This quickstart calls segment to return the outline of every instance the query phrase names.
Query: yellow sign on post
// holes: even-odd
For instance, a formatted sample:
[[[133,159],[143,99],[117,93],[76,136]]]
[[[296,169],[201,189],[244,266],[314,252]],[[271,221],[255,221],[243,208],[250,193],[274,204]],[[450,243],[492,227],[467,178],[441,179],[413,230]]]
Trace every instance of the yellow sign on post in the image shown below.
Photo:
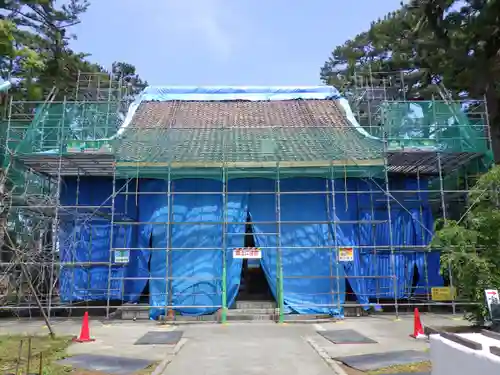
[[[435,288],[431,288],[431,297],[432,301],[450,301],[455,299],[456,297],[456,289],[451,287],[433,287]]]

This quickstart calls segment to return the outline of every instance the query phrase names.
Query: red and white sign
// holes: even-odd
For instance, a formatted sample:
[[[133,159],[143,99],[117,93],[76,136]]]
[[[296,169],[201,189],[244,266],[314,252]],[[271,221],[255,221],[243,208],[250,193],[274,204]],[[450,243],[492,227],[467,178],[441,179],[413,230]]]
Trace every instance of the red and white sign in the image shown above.
[[[340,262],[349,262],[354,261],[354,249],[351,247],[339,247],[338,252],[339,263]]]
[[[492,311],[491,306],[494,304],[500,304],[499,294],[498,290],[494,289],[485,289],[485,295],[488,309],[491,319]]]
[[[241,248],[235,248],[233,251],[233,258],[236,259],[261,259],[262,257],[262,252],[260,248],[250,247],[245,247]]]

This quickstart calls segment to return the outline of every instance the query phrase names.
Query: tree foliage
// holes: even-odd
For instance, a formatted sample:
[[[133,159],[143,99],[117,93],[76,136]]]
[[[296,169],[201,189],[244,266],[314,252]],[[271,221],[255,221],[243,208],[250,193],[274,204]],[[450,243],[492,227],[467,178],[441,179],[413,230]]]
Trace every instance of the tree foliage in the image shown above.
[[[0,0],[0,78],[11,81],[12,87],[8,93],[15,100],[38,101],[45,100],[50,92],[56,93],[55,100],[60,100],[64,97],[74,98],[79,72],[88,73],[104,73],[98,77],[100,86],[105,88],[108,80],[113,79],[113,86],[120,77],[128,87],[131,100],[147,83],[139,77],[134,66],[126,62],[115,62],[109,71],[91,60],[89,53],[73,51],[70,44],[77,36],[72,33],[72,27],[81,22],[80,18],[87,10],[90,5],[89,0],[65,0],[64,2],[56,0]],[[20,238],[20,233],[16,227],[15,235],[5,231],[8,214],[9,199],[15,186],[11,179],[4,176],[10,172],[5,168],[0,168],[0,256],[5,243],[10,250],[18,243],[9,242],[8,238]],[[0,160],[4,161],[6,126],[4,122],[0,132]],[[100,90],[91,86],[86,88],[86,94],[91,96]],[[4,99],[1,104],[5,110],[7,103]],[[28,221],[24,221],[22,226],[26,229]],[[111,93],[125,90],[107,90]],[[37,235],[31,231],[30,236]]]
[[[353,78],[355,71],[359,74],[371,72],[375,82],[369,82],[375,85],[383,81],[397,80],[398,77],[385,72],[401,71],[404,76],[404,94],[407,99],[428,99],[437,93],[437,85],[443,84],[454,98],[479,98],[486,97],[492,129],[493,144],[496,158],[500,160],[500,0],[412,0],[408,4],[378,20],[374,21],[369,29],[334,49],[330,57],[321,69],[321,77],[324,82],[337,86],[348,95],[354,86]]]
[[[436,248],[442,249],[442,270],[445,275],[451,273],[454,278],[453,282],[460,299],[478,303],[477,305],[467,306],[468,317],[472,320],[483,321],[487,315],[487,311],[484,301],[484,289],[500,287],[500,258],[498,249],[500,248],[500,166],[495,166],[492,170],[481,177],[470,194],[468,208],[460,220],[449,220],[442,223],[442,227],[436,234],[431,245]]]
[[[81,22],[80,18],[87,10],[90,5],[89,0],[70,0],[63,3],[54,0],[2,0],[0,4],[0,75],[2,79],[9,80],[15,84],[11,93],[15,99],[43,100],[53,87],[57,88],[59,97],[66,95],[75,89],[78,72],[94,73],[107,72],[103,67],[88,60],[90,54],[73,51],[70,47],[70,42],[78,37],[72,33],[71,28]],[[133,65],[123,62],[113,64],[110,76],[115,77],[122,72],[137,90],[145,84],[136,73]]]

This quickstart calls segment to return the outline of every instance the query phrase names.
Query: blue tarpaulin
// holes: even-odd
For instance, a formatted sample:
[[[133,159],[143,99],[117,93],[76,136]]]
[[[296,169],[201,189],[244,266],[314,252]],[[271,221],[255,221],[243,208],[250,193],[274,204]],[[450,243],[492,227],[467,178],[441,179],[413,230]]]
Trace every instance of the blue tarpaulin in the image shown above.
[[[425,180],[403,178],[391,180],[390,190],[401,192],[386,195],[383,181],[356,179],[289,178],[278,181],[260,178],[236,179],[228,181],[226,188],[229,194],[224,194],[224,183],[210,179],[181,179],[172,181],[145,179],[130,182],[131,188],[118,180],[114,190],[138,192],[138,198],[133,194],[117,194],[115,200],[114,226],[111,234],[111,194],[113,190],[111,178],[65,179],[61,196],[61,205],[80,207],[68,215],[61,214],[59,238],[60,259],[62,263],[60,280],[61,298],[65,302],[108,299],[137,302],[149,279],[151,318],[165,314],[163,305],[175,306],[175,310],[183,314],[198,315],[216,312],[222,305],[223,262],[225,258],[228,307],[232,304],[238,292],[243,261],[232,258],[232,248],[243,246],[246,216],[251,216],[256,244],[264,250],[261,264],[272,292],[277,298],[277,247],[281,249],[283,279],[283,296],[287,312],[342,315],[347,279],[359,303],[368,304],[375,298],[408,298],[413,293],[427,293],[430,287],[444,285],[439,270],[439,253],[422,251],[432,238],[433,220],[431,209],[424,193],[406,193],[427,188]],[[336,250],[339,246],[353,248],[354,260],[338,263]],[[127,264],[116,263],[112,249],[132,248]],[[82,267],[77,265],[86,262],[102,262]],[[418,275],[416,290],[413,282],[415,271]],[[120,224],[127,220],[138,224]],[[110,271],[107,264],[111,259],[113,263]],[[93,212],[100,206],[99,215]],[[327,190],[332,193],[316,193]]]
[[[113,185],[113,178],[67,178],[62,182],[60,199],[62,208],[59,213],[59,227],[58,240],[59,256],[61,264],[60,277],[60,292],[62,301],[69,302],[100,300],[107,300],[109,291],[109,299],[120,301],[123,297],[122,281],[127,271],[123,265],[115,262],[114,255],[111,250],[111,237],[113,237],[113,248],[129,248],[134,246],[135,242],[134,226],[116,224],[111,229],[111,213]],[[136,210],[134,199],[123,194],[117,196],[115,200],[115,220],[118,221],[122,218],[129,215],[135,218]],[[117,181],[114,191],[119,191],[128,189],[124,181]],[[107,266],[112,261],[112,268]]]

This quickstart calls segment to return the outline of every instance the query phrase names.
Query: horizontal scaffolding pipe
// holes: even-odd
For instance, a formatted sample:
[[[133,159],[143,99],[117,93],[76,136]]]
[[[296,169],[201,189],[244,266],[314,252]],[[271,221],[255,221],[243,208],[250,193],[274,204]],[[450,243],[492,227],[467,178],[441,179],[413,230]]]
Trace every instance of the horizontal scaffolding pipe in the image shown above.
[[[189,277],[170,277],[164,276],[166,277],[133,277],[117,278],[111,277],[110,280],[121,280],[119,281],[126,280],[193,280],[206,281],[221,280],[221,278],[217,277],[208,278],[206,277],[195,277],[197,276]]]
[[[260,221],[246,222],[242,221],[240,222],[226,222],[212,221],[174,222],[165,221],[163,222],[143,222],[135,221],[131,222],[125,221],[115,221],[113,225],[244,225],[255,224],[253,225],[262,224],[330,224],[378,224],[387,223],[388,220],[336,220],[332,221]]]
[[[286,250],[291,250],[298,249],[296,250],[313,249],[326,249],[330,250],[339,248],[340,249],[348,248],[359,249],[372,249],[378,251],[384,251],[393,249],[396,251],[399,249],[420,249],[428,252],[435,251],[443,251],[435,248],[431,248],[427,245],[393,245],[395,246],[387,245],[349,245],[341,246],[325,245],[323,246],[303,246],[281,247]],[[194,250],[215,251],[219,251],[223,249],[222,247],[169,247],[159,248],[161,247],[149,248],[143,248],[139,247],[129,248],[119,248],[117,247],[110,250],[115,251],[140,250],[157,250],[161,251],[172,250],[182,250],[189,251]],[[259,249],[276,249],[277,246],[258,246]],[[227,250],[235,248],[239,248],[242,246],[236,246],[232,247],[228,247]]]
[[[282,191],[278,192],[270,191],[229,191],[225,192],[221,191],[211,192],[195,192],[173,191],[169,194],[178,196],[181,195],[274,195],[299,195],[322,194],[331,194],[332,190],[328,190],[324,191]],[[335,195],[356,194],[354,195],[363,194],[372,194],[374,195],[379,194],[383,195],[387,193],[386,191],[381,189],[373,190],[339,190],[335,189]],[[388,192],[392,194],[409,194],[413,195],[419,193],[441,193],[441,190],[421,189],[419,190],[389,190]],[[117,195],[133,195],[131,196],[140,195],[168,195],[167,191],[125,191],[117,193]],[[469,193],[471,190],[443,190],[444,193]]]
[[[463,306],[480,305],[480,303],[466,302],[457,302],[459,301],[451,302],[437,302],[431,301],[427,303],[423,302],[411,303],[413,302],[396,303],[368,303],[364,304],[354,303],[344,303],[339,306],[346,307],[368,307],[379,306],[383,307],[400,306],[451,306],[455,305],[456,306],[461,305]],[[297,304],[293,306],[300,307],[332,307],[336,308],[340,304]]]
[[[296,250],[313,249],[342,249],[346,248],[361,249],[372,249],[375,251],[389,251],[393,249],[397,252],[398,249],[420,249],[428,252],[435,251],[442,251],[441,249],[431,248],[427,245],[354,245],[340,245],[338,246],[328,245],[322,246],[304,246],[280,247],[285,250],[291,250],[298,249]],[[140,250],[156,250],[160,251],[173,250],[180,250],[189,251],[193,250],[214,251],[220,251],[224,249],[221,247],[170,247],[159,248],[161,247],[149,248],[143,248],[139,247],[129,248],[121,248],[117,247],[110,250],[115,251]],[[259,249],[276,249],[277,246],[258,246]],[[239,248],[242,246],[236,246],[232,247],[228,247],[227,250],[235,248]]]
[[[315,275],[303,276],[289,276],[283,275],[284,280],[285,279],[392,279],[397,278],[398,275],[394,274],[390,274],[392,275],[384,275],[386,276],[380,275],[369,276],[361,275],[350,275],[352,276],[344,275],[321,275],[313,276]]]
[[[124,304],[122,305],[109,307],[119,310],[130,307],[146,309],[177,308],[221,308],[221,305],[213,305],[209,306],[205,305],[191,305],[187,306],[179,305],[161,305]],[[338,304],[312,304],[294,305],[298,307],[327,307],[338,308],[339,306],[344,308],[355,307],[371,307],[375,306],[388,307],[396,306],[394,303],[369,303],[365,304],[353,303],[344,303]],[[417,306],[427,306],[431,307],[436,306],[452,306],[453,304],[456,306],[476,306],[481,304],[479,303],[454,301],[454,303],[450,302],[440,302],[430,301],[428,302],[422,302],[412,303],[410,302],[398,303],[397,306],[406,306],[410,307]],[[88,303],[95,303],[95,300],[74,302],[78,305],[63,305],[51,304],[51,310],[80,309],[101,309],[106,308],[106,304],[95,306]],[[1,310],[25,310],[33,305],[29,305],[27,306],[2,306]],[[47,305],[42,303],[42,307],[46,309]],[[31,308],[31,310],[36,310],[36,308]]]

